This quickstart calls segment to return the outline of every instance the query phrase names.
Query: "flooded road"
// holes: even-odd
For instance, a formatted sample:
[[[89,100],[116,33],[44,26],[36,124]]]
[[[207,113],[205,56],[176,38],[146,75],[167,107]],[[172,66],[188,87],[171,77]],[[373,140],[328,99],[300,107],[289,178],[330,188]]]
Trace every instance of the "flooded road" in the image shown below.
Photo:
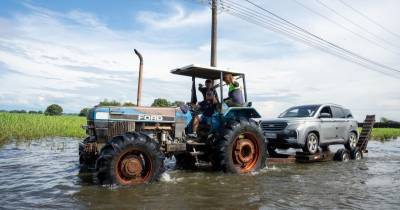
[[[90,176],[83,177],[78,175],[78,139],[59,138],[38,140],[27,143],[11,143],[0,148],[0,209],[30,209],[34,208],[51,209],[222,209],[268,209],[273,208],[288,209],[292,208],[347,209],[400,209],[400,139],[389,141],[384,143],[373,141],[369,143],[369,154],[362,161],[313,163],[274,166],[255,174],[239,176],[212,172],[193,172],[169,170],[164,174],[161,181],[156,183],[128,188],[121,187],[113,188],[98,186]]]

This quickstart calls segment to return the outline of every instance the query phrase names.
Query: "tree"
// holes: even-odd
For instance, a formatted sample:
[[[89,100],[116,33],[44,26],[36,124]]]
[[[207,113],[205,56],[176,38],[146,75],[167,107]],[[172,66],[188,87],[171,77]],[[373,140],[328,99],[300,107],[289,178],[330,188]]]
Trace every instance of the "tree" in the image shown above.
[[[86,117],[87,117],[89,112],[89,108],[84,108],[80,111],[79,116]]]
[[[166,99],[161,98],[157,98],[156,100],[155,98],[151,106],[154,107],[167,107],[171,106],[171,103]]]
[[[107,99],[102,100],[104,101],[99,102],[98,106],[121,106],[121,103],[115,100],[108,101]]]
[[[185,104],[185,102],[181,101],[173,101],[175,102],[171,103],[171,106],[174,106],[179,107]]]
[[[125,106],[130,107],[131,106],[135,106],[137,105],[133,103],[128,101],[129,102],[126,102],[122,105]]]
[[[381,117],[380,122],[383,123],[388,123],[390,120],[389,119],[385,117]]]
[[[45,113],[45,115],[49,115],[51,116],[58,115],[62,115],[63,110],[61,106],[57,104],[54,104],[50,105],[46,108]]]

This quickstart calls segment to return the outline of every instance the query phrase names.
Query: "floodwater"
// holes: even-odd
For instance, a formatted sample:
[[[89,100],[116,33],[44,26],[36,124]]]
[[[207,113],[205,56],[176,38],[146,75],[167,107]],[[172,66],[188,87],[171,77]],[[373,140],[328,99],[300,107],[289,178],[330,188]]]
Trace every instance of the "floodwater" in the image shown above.
[[[199,171],[192,172],[186,171],[167,170],[160,182],[134,187],[115,187],[99,186],[91,176],[78,176],[78,139],[57,138],[33,141],[29,143],[11,143],[0,148],[0,209],[31,209],[35,208],[48,209],[272,209],[296,209],[300,208],[335,209],[400,209],[400,139],[390,141],[383,143],[373,140],[369,145],[369,155],[360,161],[340,162],[330,162],[307,164],[298,164],[274,166],[263,170],[259,173],[247,175],[227,175],[222,173]]]

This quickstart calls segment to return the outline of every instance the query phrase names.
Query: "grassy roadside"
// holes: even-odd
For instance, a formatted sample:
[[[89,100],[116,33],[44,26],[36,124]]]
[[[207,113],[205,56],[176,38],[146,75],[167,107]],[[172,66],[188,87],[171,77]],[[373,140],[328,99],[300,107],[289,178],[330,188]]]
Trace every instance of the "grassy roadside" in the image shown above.
[[[28,140],[41,138],[46,137],[54,137],[58,136],[63,137],[76,137],[81,138],[85,136],[85,131],[80,127],[86,124],[86,120],[84,117],[72,116],[47,116],[39,114],[20,114],[4,113],[0,113],[0,144],[2,144],[9,140],[14,139],[21,140]]]

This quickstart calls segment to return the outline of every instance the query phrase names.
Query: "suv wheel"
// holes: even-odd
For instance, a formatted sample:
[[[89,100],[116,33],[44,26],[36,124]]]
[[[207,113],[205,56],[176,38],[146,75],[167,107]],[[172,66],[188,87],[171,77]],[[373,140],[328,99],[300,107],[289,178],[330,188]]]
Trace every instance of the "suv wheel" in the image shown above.
[[[306,139],[304,147],[303,146],[303,151],[311,154],[315,154],[318,150],[319,142],[318,136],[314,133],[309,133]]]
[[[345,149],[339,149],[335,154],[334,159],[338,161],[341,161],[345,162],[349,161],[350,157],[350,156],[349,152]]]
[[[357,145],[358,140],[357,137],[356,133],[352,132],[350,132],[348,138],[348,140],[345,145],[345,148],[351,151],[355,149]]]
[[[351,159],[357,160],[361,160],[363,158],[363,154],[359,148],[354,148],[356,149],[351,150],[350,155]]]

